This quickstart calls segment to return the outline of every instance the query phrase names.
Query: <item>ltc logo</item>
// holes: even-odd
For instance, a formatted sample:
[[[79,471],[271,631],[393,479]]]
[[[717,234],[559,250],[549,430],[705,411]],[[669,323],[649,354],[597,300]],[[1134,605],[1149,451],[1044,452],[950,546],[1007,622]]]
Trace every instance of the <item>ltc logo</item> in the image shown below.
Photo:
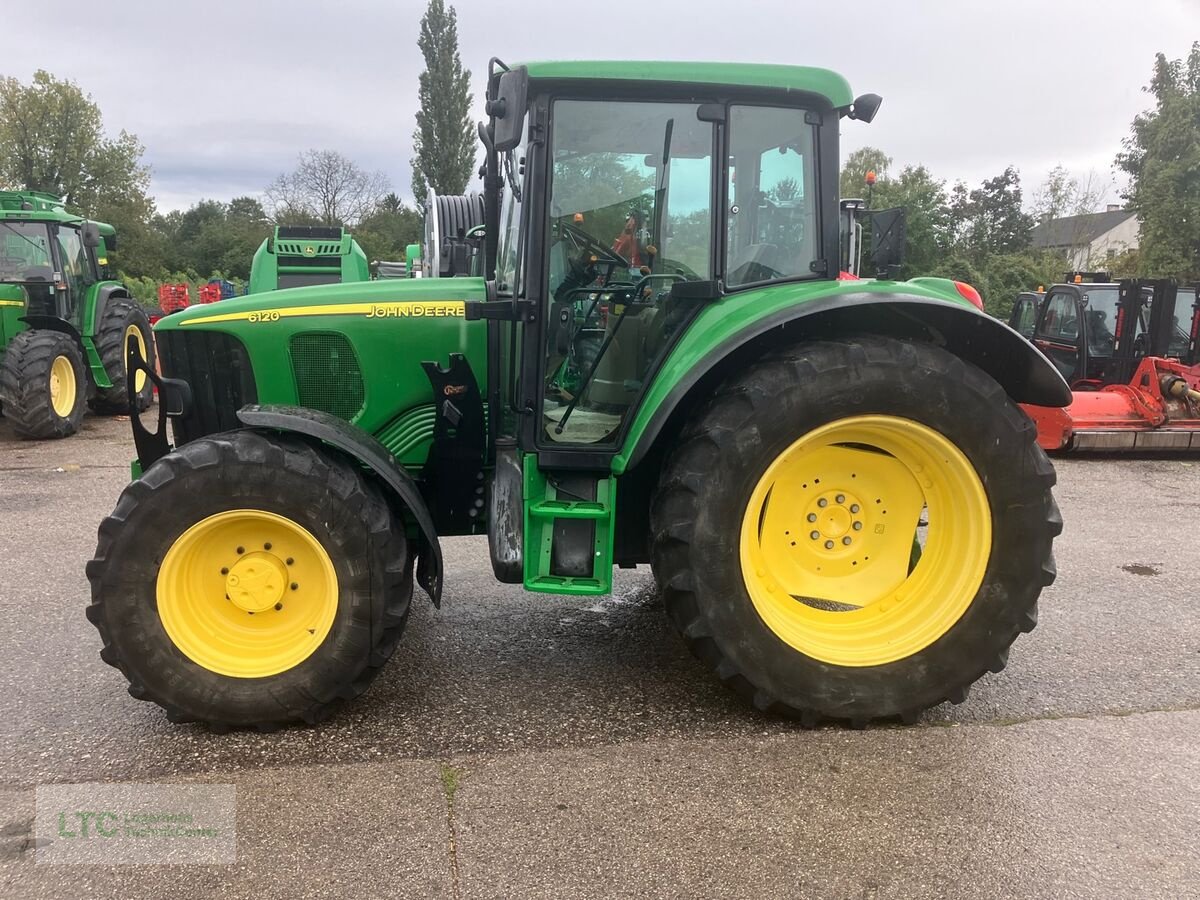
[[[303,255],[310,257],[315,256],[316,252],[316,248],[311,245],[303,247]]]
[[[58,816],[58,835],[64,838],[89,837],[89,822],[93,825],[93,834],[104,837],[112,837],[118,834],[119,829],[115,827],[107,828],[106,821],[116,822],[120,819],[114,812],[75,812],[76,822],[69,822],[66,812],[60,812]],[[74,827],[79,828],[78,832],[67,829],[69,824]]]

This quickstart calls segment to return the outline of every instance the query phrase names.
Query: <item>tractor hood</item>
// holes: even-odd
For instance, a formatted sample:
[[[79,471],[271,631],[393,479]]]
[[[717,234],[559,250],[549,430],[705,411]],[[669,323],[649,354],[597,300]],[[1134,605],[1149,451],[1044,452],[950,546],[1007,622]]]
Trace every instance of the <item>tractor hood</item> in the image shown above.
[[[454,354],[463,355],[480,385],[486,384],[486,323],[465,319],[465,301],[485,299],[485,283],[481,278],[403,279],[313,286],[267,292],[190,307],[160,320],[154,329],[164,375],[188,382],[200,420],[176,421],[176,431],[189,437],[240,426],[236,411],[249,404],[299,406],[334,415],[379,438],[405,466],[423,463],[428,444],[423,426],[417,429],[412,416],[431,421],[434,399],[430,382],[421,364],[427,361],[446,366]]]
[[[156,330],[191,329],[201,325],[227,327],[236,323],[256,324],[288,320],[332,317],[337,321],[346,316],[364,319],[398,318],[402,319],[463,318],[463,301],[484,299],[485,293],[484,280],[475,278],[385,280],[375,282],[326,285],[279,290],[230,299],[211,304],[194,305],[164,318],[157,323]]]

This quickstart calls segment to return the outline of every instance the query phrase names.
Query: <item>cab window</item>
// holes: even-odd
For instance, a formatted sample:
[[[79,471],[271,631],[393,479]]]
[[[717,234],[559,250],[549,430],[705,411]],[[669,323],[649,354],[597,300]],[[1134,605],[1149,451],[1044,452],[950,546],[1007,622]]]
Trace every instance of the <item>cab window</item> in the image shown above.
[[[814,126],[805,122],[805,110],[741,106],[731,106],[729,121],[730,160],[728,193],[725,283],[730,288],[768,281],[812,276],[812,263],[819,257],[814,140]]]
[[[96,281],[92,275],[90,263],[78,229],[70,227],[63,226],[58,229],[58,238],[63,276],[70,286],[73,296],[78,296],[89,285]]]
[[[1079,334],[1076,302],[1074,297],[1067,293],[1057,293],[1050,297],[1039,333],[1040,337],[1064,343],[1076,344]]]

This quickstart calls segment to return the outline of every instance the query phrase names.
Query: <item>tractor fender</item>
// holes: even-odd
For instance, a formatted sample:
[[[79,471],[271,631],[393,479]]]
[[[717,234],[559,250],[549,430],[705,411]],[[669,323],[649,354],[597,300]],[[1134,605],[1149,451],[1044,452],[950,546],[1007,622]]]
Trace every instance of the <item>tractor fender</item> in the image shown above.
[[[908,293],[863,291],[825,296],[766,314],[700,353],[681,373],[667,393],[650,408],[638,409],[624,450],[615,457],[612,470],[618,475],[635,467],[647,454],[670,423],[677,426],[698,400],[707,396],[732,367],[756,360],[776,346],[798,340],[859,334],[870,334],[930,342],[973,364],[994,378],[1015,402],[1062,408],[1072,402],[1071,390],[1059,372],[1040,351],[1011,327],[970,306]],[[679,349],[678,344],[662,367],[667,370]]]
[[[27,315],[19,317],[19,321],[26,323],[32,330],[48,330],[57,331],[71,336],[83,351],[82,336],[72,323],[56,316],[40,315],[34,315]]]
[[[416,576],[418,582],[439,609],[443,580],[443,558],[432,517],[414,479],[375,437],[355,428],[342,419],[327,413],[307,408],[283,405],[249,405],[240,409],[237,414],[239,420],[248,427],[292,433],[316,439],[332,446],[367,468],[385,485],[407,513],[411,515],[423,537],[423,546],[419,552]]]
[[[84,332],[90,337],[94,337],[105,310],[109,301],[115,297],[133,299],[125,286],[117,282],[106,282],[98,285],[93,297],[92,302],[85,307],[81,321]]]

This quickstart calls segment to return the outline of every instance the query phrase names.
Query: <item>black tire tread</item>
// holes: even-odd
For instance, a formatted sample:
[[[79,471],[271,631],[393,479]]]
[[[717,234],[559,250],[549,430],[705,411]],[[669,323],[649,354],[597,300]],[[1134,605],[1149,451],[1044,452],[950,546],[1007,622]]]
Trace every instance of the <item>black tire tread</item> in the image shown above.
[[[0,405],[18,435],[35,439],[56,439],[69,436],[77,432],[84,413],[88,379],[81,351],[73,338],[62,332],[44,329],[31,329],[17,334],[9,343],[0,366]],[[68,416],[60,416],[52,409],[48,383],[51,365],[58,356],[67,356],[71,361],[76,375],[76,404]]]
[[[1053,538],[1062,532],[1062,519],[1051,492],[1056,477],[1052,463],[1036,442],[1036,427],[1005,394],[1002,388],[982,371],[940,351],[925,353],[925,345],[867,336],[794,345],[776,352],[723,384],[685,426],[677,444],[666,460],[651,505],[651,563],[669,617],[692,653],[725,684],[761,710],[768,709],[799,720],[801,727],[811,728],[825,721],[838,721],[858,729],[870,720],[860,715],[838,715],[827,710],[791,706],[747,678],[722,651],[701,614],[688,553],[697,516],[718,456],[737,444],[729,439],[771,414],[776,396],[788,386],[822,374],[811,358],[814,347],[825,347],[849,366],[888,361],[902,366],[929,365],[944,367],[944,376],[968,382],[1022,435],[1026,445],[1024,476],[1040,489],[1044,525],[1043,533],[1028,536],[1044,546],[1041,576],[1017,602],[1018,612],[1012,628],[1000,637],[1001,649],[961,683],[947,685],[940,702],[961,703],[967,699],[970,685],[989,672],[1000,672],[1006,665],[1009,647],[1021,633],[1031,631],[1037,622],[1037,600],[1042,587],[1052,583],[1056,573],[1051,545]],[[894,718],[908,725],[937,702],[903,710]]]
[[[117,296],[110,299],[104,309],[94,338],[96,349],[112,384],[110,388],[96,387],[94,395],[89,401],[90,408],[98,414],[107,415],[126,414],[130,412],[127,393],[127,381],[125,355],[123,340],[126,329],[130,324],[137,324],[143,332],[149,358],[147,362],[152,370],[155,365],[155,347],[148,317],[139,304],[130,298]],[[153,387],[148,379],[137,399],[138,412],[145,411],[152,403]]]
[[[321,723],[342,705],[364,693],[394,652],[407,622],[412,594],[412,557],[407,551],[403,528],[394,528],[395,518],[386,498],[375,482],[365,477],[343,457],[321,451],[303,439],[245,430],[216,435],[184,445],[157,461],[140,479],[127,487],[112,514],[100,523],[96,553],[86,568],[91,587],[91,601],[86,610],[87,619],[95,625],[102,639],[101,659],[126,675],[130,696],[162,706],[171,722],[203,722],[213,733],[224,733],[233,728],[253,728],[261,732],[275,730],[289,722]],[[123,565],[115,542],[139,507],[154,502],[162,487],[197,470],[255,458],[267,464],[283,466],[324,486],[358,509],[369,530],[370,550],[389,562],[382,566],[384,607],[380,628],[372,628],[370,652],[362,654],[357,669],[339,683],[323,686],[320,696],[311,696],[308,703],[284,718],[231,722],[194,715],[155,693],[122,655],[106,615],[106,576]]]

